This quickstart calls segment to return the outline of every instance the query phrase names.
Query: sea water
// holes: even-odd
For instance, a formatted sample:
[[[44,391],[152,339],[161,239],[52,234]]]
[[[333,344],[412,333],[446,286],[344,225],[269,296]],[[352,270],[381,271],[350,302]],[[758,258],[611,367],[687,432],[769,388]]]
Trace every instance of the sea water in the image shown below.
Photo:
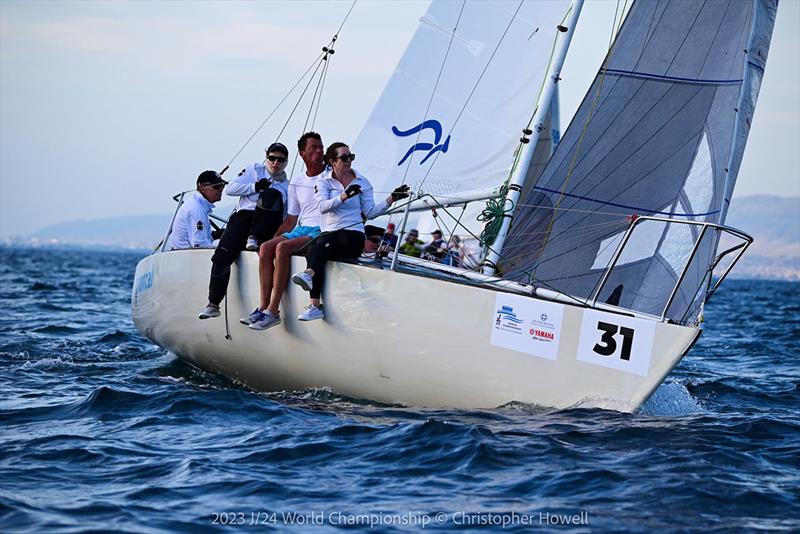
[[[131,324],[129,304],[134,268],[141,254],[2,248],[0,258],[0,531],[117,530],[141,532],[233,529],[319,531],[357,528],[384,532],[429,529],[519,531],[556,528],[627,531],[706,529],[709,525],[721,530],[800,529],[800,283],[731,280],[726,283],[706,308],[706,329],[696,346],[638,413],[626,414],[596,409],[552,410],[514,404],[492,410],[424,410],[383,405],[318,390],[264,394],[243,389],[218,376],[194,369],[143,338]]]

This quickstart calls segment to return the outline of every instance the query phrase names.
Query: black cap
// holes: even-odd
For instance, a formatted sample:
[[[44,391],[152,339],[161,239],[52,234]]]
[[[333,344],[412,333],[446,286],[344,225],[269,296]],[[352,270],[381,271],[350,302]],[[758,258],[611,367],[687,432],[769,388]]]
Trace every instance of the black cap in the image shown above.
[[[277,142],[272,144],[268,147],[266,151],[268,154],[272,152],[281,152],[288,157],[289,153],[287,147],[281,143]]]
[[[364,233],[368,237],[380,237],[384,234],[384,229],[373,225],[365,225]]]
[[[443,235],[441,230],[437,229],[433,231],[432,230],[431,235],[437,235],[437,234],[441,236],[442,235]]]
[[[208,170],[201,172],[197,179],[197,185],[205,184],[212,185],[221,183],[226,184],[227,182],[223,179],[219,173],[213,170]]]

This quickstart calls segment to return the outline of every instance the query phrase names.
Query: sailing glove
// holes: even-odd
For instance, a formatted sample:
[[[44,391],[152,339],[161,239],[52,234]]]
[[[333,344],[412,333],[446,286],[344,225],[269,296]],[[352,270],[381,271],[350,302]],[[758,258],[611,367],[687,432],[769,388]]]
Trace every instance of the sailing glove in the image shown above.
[[[409,197],[410,193],[409,192],[410,188],[407,184],[403,184],[395,189],[391,194],[392,200],[395,201]]]
[[[263,178],[255,182],[255,191],[257,192],[261,192],[267,190],[271,186],[271,182],[269,179]]]
[[[220,239],[224,231],[224,229],[216,229],[211,231],[212,240],[215,240]]]
[[[348,199],[358,195],[361,193],[361,186],[357,184],[352,184],[345,190],[345,194]]]

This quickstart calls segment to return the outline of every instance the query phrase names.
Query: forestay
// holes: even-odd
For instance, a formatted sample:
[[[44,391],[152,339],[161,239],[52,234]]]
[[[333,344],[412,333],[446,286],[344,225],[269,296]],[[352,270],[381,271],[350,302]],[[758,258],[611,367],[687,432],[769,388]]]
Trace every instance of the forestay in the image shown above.
[[[547,67],[558,26],[569,10],[568,0],[520,2],[497,1],[479,2],[434,1],[420,21],[418,28],[355,144],[354,151],[358,153],[357,168],[373,182],[376,191],[388,191],[403,181],[443,200],[457,198],[461,193],[496,189],[508,179],[522,132],[532,116]]]
[[[542,285],[582,298],[591,298],[633,215],[655,215],[667,218],[722,223],[738,171],[767,56],[777,4],[776,0],[692,2],[659,0],[635,2],[608,56],[539,181],[528,191],[516,213],[512,230],[502,254],[507,277]],[[606,302],[614,291],[622,307],[660,315],[699,235],[699,227],[648,221],[636,229],[598,299]],[[707,232],[666,316],[679,320],[699,314],[705,276],[717,246],[717,235]]]

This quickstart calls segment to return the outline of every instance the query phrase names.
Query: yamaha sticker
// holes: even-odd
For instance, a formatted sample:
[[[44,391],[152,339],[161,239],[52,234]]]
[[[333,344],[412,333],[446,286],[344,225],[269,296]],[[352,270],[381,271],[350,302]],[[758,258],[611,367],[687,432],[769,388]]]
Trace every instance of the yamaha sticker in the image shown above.
[[[501,294],[496,295],[495,312],[492,319],[491,344],[497,346],[543,358],[556,360],[560,341],[563,313],[563,305],[510,294]]]

